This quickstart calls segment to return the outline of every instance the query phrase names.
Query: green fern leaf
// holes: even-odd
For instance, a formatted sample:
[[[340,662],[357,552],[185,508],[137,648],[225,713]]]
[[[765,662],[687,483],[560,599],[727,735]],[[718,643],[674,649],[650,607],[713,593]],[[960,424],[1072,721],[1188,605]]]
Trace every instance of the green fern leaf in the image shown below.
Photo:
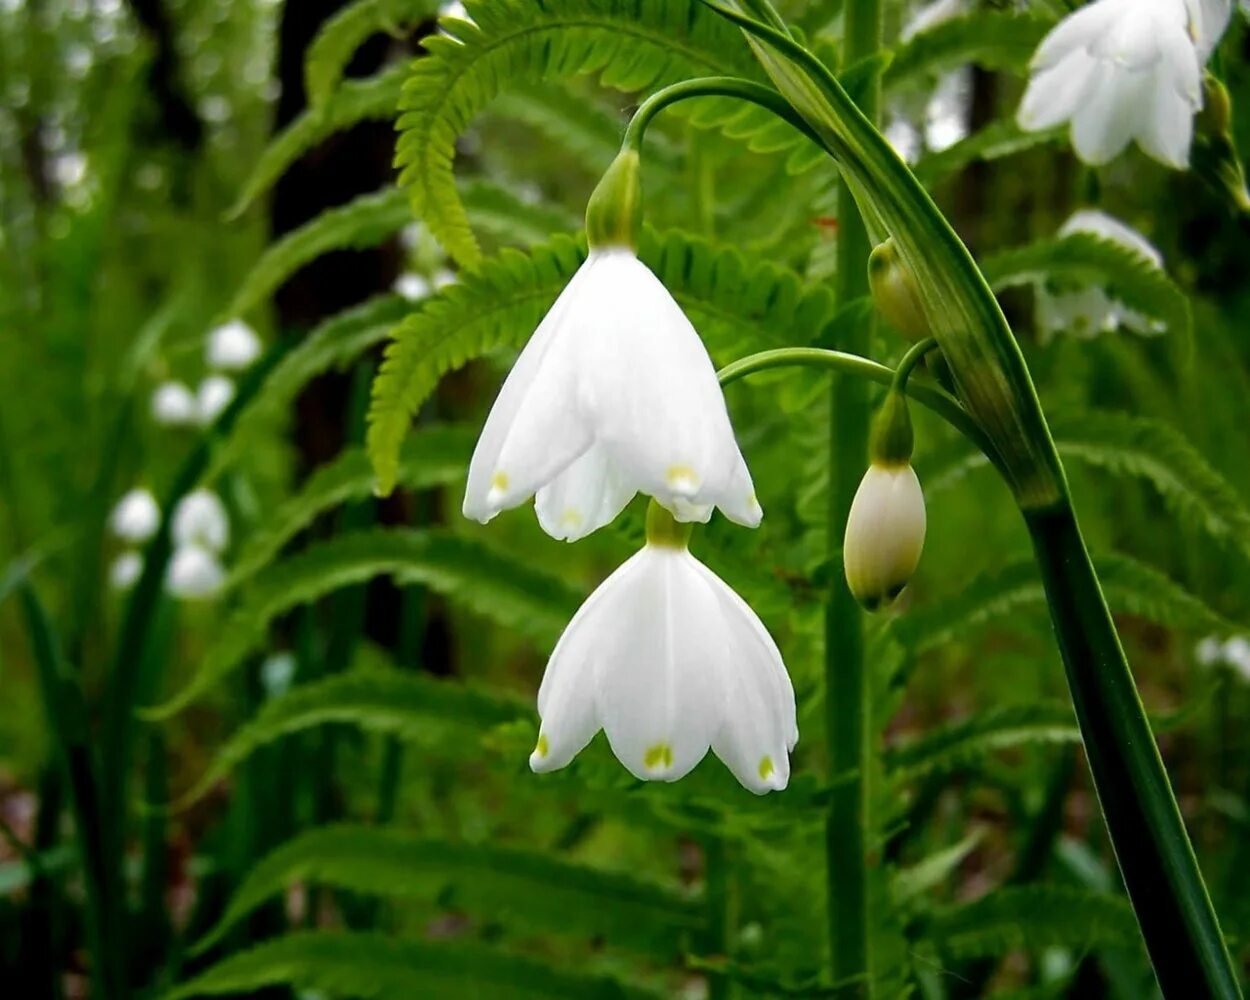
[[[369,420],[368,449],[377,471],[379,490],[386,494],[394,484],[396,458],[412,417],[445,373],[493,350],[520,347],[585,258],[584,245],[569,238],[558,238],[526,255],[509,250],[462,275],[462,281],[427,301],[424,308],[397,328],[375,383]],[[815,341],[834,314],[832,297],[824,286],[804,286],[793,272],[678,233],[659,235],[645,230],[639,253],[696,323],[714,358],[727,361],[746,350]]]
[[[1063,128],[1037,131],[1024,131],[1014,121],[999,119],[943,150],[929,153],[922,157],[913,170],[927,186],[932,186],[977,161],[993,161],[1035,148],[1046,143],[1065,140],[1067,133]]]
[[[305,58],[305,87],[310,105],[315,108],[323,107],[340,83],[347,65],[360,46],[374,34],[385,33],[399,37],[436,13],[439,6],[438,0],[358,0],[349,4],[325,22],[308,48]]]
[[[266,987],[289,987],[302,996],[312,994],[375,1000],[411,1000],[428,997],[488,997],[492,1000],[547,1000],[576,997],[583,1000],[659,1000],[660,994],[613,978],[560,970],[536,960],[478,945],[401,940],[381,934],[321,931],[302,931],[278,938],[227,958],[162,995],[163,1000],[252,993]]]
[[[1039,241],[1024,247],[1000,252],[987,257],[982,263],[983,274],[996,292],[1010,286],[1058,280],[1105,288],[1110,296],[1128,306],[1164,323],[1169,331],[1185,336],[1191,333],[1191,312],[1188,299],[1163,270],[1132,249],[1089,233],[1075,233],[1063,237]]]
[[[344,370],[366,352],[384,341],[395,325],[419,307],[397,295],[383,295],[344,311],[324,321],[286,354],[270,373],[258,392],[240,414],[228,438],[214,453],[212,467],[204,479],[211,481],[230,465],[289,408],[299,393],[311,380],[332,370]]]
[[[896,906],[904,905],[946,882],[957,870],[984,838],[986,828],[978,827],[957,843],[942,849],[895,873],[891,883],[891,895]]]
[[[528,200],[508,187],[480,179],[467,182],[464,186],[462,196],[467,215],[475,227],[492,236],[497,245],[528,246],[548,242],[554,234],[575,233],[582,228],[582,217],[550,202]]]
[[[984,711],[960,722],[934,730],[907,744],[889,749],[885,754],[886,769],[895,781],[906,781],[937,773],[946,773],[975,763],[990,754],[1003,749],[1031,743],[1077,742],[1080,738],[1071,706],[1058,703],[1009,706]]]
[[[236,217],[248,209],[252,203],[273,185],[293,163],[331,135],[367,120],[386,120],[395,114],[404,80],[408,72],[407,65],[399,64],[388,68],[371,78],[346,81],[319,107],[305,111],[272,140],[262,153],[229,216]]]
[[[231,569],[228,587],[233,588],[245,582],[274,558],[287,543],[323,512],[349,501],[365,499],[373,495],[375,480],[372,467],[363,449],[353,448],[344,451],[333,461],[316,470],[296,495],[284,502],[267,520],[263,527],[249,539]],[[464,476],[476,437],[476,431],[459,427],[434,427],[419,430],[406,440],[399,464],[399,484],[409,489],[419,490],[454,482]]]
[[[944,21],[916,35],[897,49],[883,77],[884,87],[895,88],[913,82],[918,78],[941,73],[973,63],[986,69],[1019,72],[1027,67],[1039,43],[1054,23],[1053,18],[1038,15],[993,11],[980,11]]]
[[[952,960],[999,956],[1018,949],[1037,954],[1049,947],[1066,947],[1082,952],[1106,947],[1140,949],[1140,934],[1130,906],[1122,897],[1075,888],[1041,886],[1018,888],[998,888],[974,902],[948,908],[935,915],[925,928],[925,935],[936,944],[941,953]]]
[[[225,313],[231,316],[243,315],[262,303],[294,273],[323,254],[336,250],[363,249],[378,245],[404,227],[411,219],[405,195],[394,187],[354,198],[345,205],[327,210],[270,245],[250,271]]]
[[[552,645],[579,605],[581,596],[559,578],[531,565],[523,565],[475,541],[434,530],[376,530],[335,536],[265,570],[243,591],[237,610],[209,648],[194,679],[173,700],[146,713],[150,719],[165,718],[184,707],[233,670],[262,645],[270,622],[281,614],[342,588],[387,575],[400,584],[422,584],[546,647]]]
[[[1033,559],[1025,559],[966,583],[951,597],[917,606],[891,622],[892,634],[914,655],[958,641],[967,642],[972,630],[1010,619],[1016,627],[1026,624],[1043,627],[1047,605],[1044,590]],[[1124,555],[1105,555],[1094,560],[1110,607],[1116,613],[1131,614],[1171,628],[1228,633],[1238,629],[1235,624],[1159,571]]]
[[[396,829],[344,824],[314,829],[278,848],[253,867],[239,887],[219,923],[194,949],[198,954],[214,944],[250,912],[294,883],[311,883],[362,894],[399,898],[452,898],[454,907],[526,933],[541,931],[587,938],[601,937],[610,945],[631,947],[672,958],[681,951],[681,937],[704,927],[706,910],[688,894],[628,875],[572,864],[542,853],[490,844],[473,844],[420,836]]]
[[[532,710],[529,705],[496,693],[467,687],[419,674],[377,670],[356,670],[298,686],[283,696],[267,700],[257,714],[223,743],[203,777],[172,806],[179,810],[197,801],[255,751],[286,736],[330,723],[351,724],[365,731],[429,745],[441,743],[460,746],[462,750],[494,726],[528,718]]]
[[[415,214],[425,222],[453,258],[463,265],[476,264],[482,255],[456,189],[453,168],[456,140],[468,124],[499,92],[517,85],[594,73],[605,86],[636,92],[692,75],[723,74],[758,77],[759,72],[740,33],[694,0],[546,0],[542,5],[520,0],[470,1],[467,8],[474,22],[448,22],[448,33],[426,39],[427,57],[416,60],[403,90],[396,164],[402,168],[401,181],[411,195]]]

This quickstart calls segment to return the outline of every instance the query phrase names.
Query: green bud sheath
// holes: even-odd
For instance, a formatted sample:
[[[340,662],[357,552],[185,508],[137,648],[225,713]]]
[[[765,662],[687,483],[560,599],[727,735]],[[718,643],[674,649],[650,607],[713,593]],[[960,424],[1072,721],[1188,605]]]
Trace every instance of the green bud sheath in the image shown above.
[[[888,322],[911,340],[918,341],[930,335],[930,326],[925,314],[913,275],[899,255],[891,237],[875,248],[870,255],[868,265],[869,284],[875,306]]]
[[[1208,71],[1203,78],[1204,107],[1195,120],[1195,133],[1191,153],[1191,167],[1196,174],[1218,194],[1227,199],[1235,209],[1243,213],[1250,212],[1250,191],[1247,187],[1243,166],[1231,131],[1232,116],[1231,99],[1227,89],[1220,80]]]
[[[586,230],[590,248],[626,247],[636,250],[642,219],[642,197],[640,157],[636,150],[624,149],[616,157],[593,192],[588,202],[586,214]]]
[[[869,440],[869,457],[872,464],[884,466],[904,466],[910,464],[914,443],[914,435],[906,398],[901,392],[891,389],[873,419]]]
[[[692,531],[692,525],[676,521],[672,514],[653,499],[648,505],[645,530],[647,545],[686,550]]]

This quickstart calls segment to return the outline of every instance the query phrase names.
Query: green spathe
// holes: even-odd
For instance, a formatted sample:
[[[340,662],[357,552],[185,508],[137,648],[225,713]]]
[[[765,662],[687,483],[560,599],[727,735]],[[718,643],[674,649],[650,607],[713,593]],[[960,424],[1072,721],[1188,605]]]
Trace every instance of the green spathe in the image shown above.
[[[589,199],[586,214],[586,230],[590,248],[626,247],[636,251],[642,220],[642,194],[640,157],[635,149],[623,149],[611,164]]]
[[[872,422],[869,440],[869,455],[871,463],[889,467],[903,466],[910,463],[914,445],[914,435],[906,398],[901,391],[891,388]]]

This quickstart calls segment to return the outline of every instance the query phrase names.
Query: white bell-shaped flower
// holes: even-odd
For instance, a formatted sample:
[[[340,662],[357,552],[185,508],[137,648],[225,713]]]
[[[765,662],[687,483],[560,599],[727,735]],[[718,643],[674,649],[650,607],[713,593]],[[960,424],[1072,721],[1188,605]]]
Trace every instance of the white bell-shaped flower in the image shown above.
[[[152,493],[148,489],[137,488],[129,491],[118,502],[111,513],[109,524],[114,535],[124,541],[136,544],[144,544],[154,536],[160,525],[160,509]]]
[[[1093,165],[1106,164],[1134,140],[1151,157],[1180,170],[1188,165],[1194,114],[1202,108],[1202,66],[1214,42],[1214,15],[1204,12],[1217,6],[1218,0],[1095,0],[1064,18],[1045,38],[1032,59],[1031,79],[1018,113],[1019,124],[1027,130],[1046,129],[1070,120],[1072,145],[1080,158]]]
[[[152,416],[158,424],[166,426],[189,426],[198,423],[199,410],[196,397],[184,383],[171,381],[161,384],[153,394],[151,405]]]
[[[197,399],[198,419],[201,424],[208,425],[214,422],[233,400],[236,392],[234,382],[224,375],[212,375],[201,381],[197,391]]]
[[[175,508],[172,521],[171,536],[176,547],[198,547],[215,554],[222,551],[229,545],[229,519],[223,504],[216,494],[206,488],[187,493]]]
[[[206,361],[210,368],[232,371],[242,370],[250,366],[260,355],[262,351],[261,341],[255,332],[248,324],[236,319],[214,329],[209,334],[206,346]]]
[[[680,519],[706,521],[714,504],[734,522],[755,527],[763,516],[748,471],[737,444],[713,364],[692,325],[659,280],[629,248],[594,249],[557,300],[521,354],[493,406],[472,459],[464,505],[465,515],[483,522],[537,494],[537,513],[544,529],[554,537],[574,541],[610,522],[639,490],[657,499]]]
[[[127,551],[118,555],[111,564],[109,571],[109,584],[113,589],[121,591],[127,590],[135,585],[142,573],[144,565],[143,557],[140,553],[133,551]]]
[[[1081,338],[1092,338],[1102,333],[1124,328],[1142,335],[1161,334],[1166,328],[1162,322],[1130,308],[1111,296],[1107,290],[1096,286],[1054,287],[1039,284],[1036,297],[1039,331],[1044,342],[1061,331]],[[1145,237],[1121,221],[1100,211],[1087,209],[1075,212],[1057,232],[1060,237],[1081,233],[1087,233],[1118,244],[1136,253],[1153,268],[1163,269],[1163,256]]]
[[[693,769],[711,748],[745,787],[758,794],[785,788],[789,777],[789,754],[798,740],[794,692],[779,651],[758,617],[732,589],[687,551],[685,530],[654,504],[648,515],[648,544],[599,586],[567,626],[549,661],[538,696],[541,731],[529,763],[536,773],[563,768],[602,728],[616,757],[638,779],[676,781]]]
[[[221,589],[225,580],[225,572],[216,554],[197,544],[188,544],[177,547],[172,554],[167,568],[166,588],[173,596],[188,600],[199,600],[213,596]]]
[[[412,302],[418,302],[428,297],[433,290],[430,281],[422,275],[415,272],[404,272],[397,277],[392,286],[392,290],[401,297]]]

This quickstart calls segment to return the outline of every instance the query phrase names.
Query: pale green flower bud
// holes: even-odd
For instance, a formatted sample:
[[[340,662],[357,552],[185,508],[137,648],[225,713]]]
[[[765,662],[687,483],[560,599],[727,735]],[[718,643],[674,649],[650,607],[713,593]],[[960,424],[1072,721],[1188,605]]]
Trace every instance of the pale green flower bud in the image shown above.
[[[874,304],[884,318],[901,333],[915,343],[932,334],[913,276],[899,255],[892,238],[874,248],[869,258],[868,267],[869,283]]]
[[[589,199],[586,214],[586,230],[590,248],[622,248],[637,249],[642,217],[642,196],[640,159],[637,150],[627,149],[621,151],[606,172]]]

